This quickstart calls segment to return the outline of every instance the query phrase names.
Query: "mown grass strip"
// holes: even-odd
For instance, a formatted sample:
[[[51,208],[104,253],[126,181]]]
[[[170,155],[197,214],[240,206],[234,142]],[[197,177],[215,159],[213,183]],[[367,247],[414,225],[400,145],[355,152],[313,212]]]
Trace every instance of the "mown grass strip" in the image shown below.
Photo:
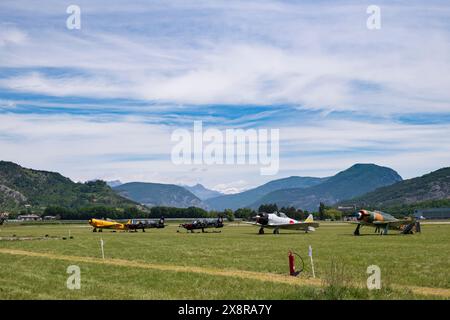
[[[318,279],[294,277],[287,275],[247,271],[243,270],[224,270],[200,267],[192,266],[186,266],[146,263],[137,261],[118,259],[104,259],[89,257],[62,255],[50,253],[37,252],[13,249],[0,248],[0,253],[5,254],[18,255],[32,257],[36,257],[67,261],[109,265],[113,266],[130,267],[163,271],[181,272],[205,274],[214,276],[233,277],[270,282],[281,283],[298,286],[310,286],[319,287],[323,285],[322,280]],[[394,285],[393,287],[399,289],[407,289],[416,294],[428,296],[438,296],[444,298],[450,298],[450,289]]]

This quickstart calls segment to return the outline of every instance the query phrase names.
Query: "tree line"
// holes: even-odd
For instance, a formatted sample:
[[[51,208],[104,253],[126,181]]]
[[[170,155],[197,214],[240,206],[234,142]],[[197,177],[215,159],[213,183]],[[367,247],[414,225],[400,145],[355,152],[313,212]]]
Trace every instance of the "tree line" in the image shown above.
[[[311,212],[316,219],[323,220],[327,219],[338,220],[342,218],[342,212],[330,207],[321,204],[317,213],[315,213],[293,207],[284,207],[278,208],[277,204],[263,204],[256,211],[248,208],[240,208],[236,210],[227,209],[223,211],[208,211],[204,209],[196,207],[181,208],[160,206],[148,208],[143,207],[142,209],[136,207],[116,208],[105,206],[95,206],[78,208],[74,209],[56,206],[50,206],[45,209],[42,216],[55,216],[59,219],[70,220],[87,220],[91,218],[95,218],[100,219],[104,218],[115,219],[133,219],[142,218],[159,219],[160,217],[171,218],[215,218],[221,216],[232,222],[236,218],[241,219],[250,220],[259,213],[266,213],[283,212],[291,218],[298,220],[305,220]]]
[[[102,218],[117,219],[126,219],[149,218],[159,219],[160,217],[177,218],[204,218],[217,217],[216,215],[203,209],[195,207],[184,208],[166,207],[154,207],[143,210],[135,207],[121,208],[113,208],[105,206],[97,206],[72,209],[62,207],[52,206],[46,208],[43,213],[43,216],[55,216],[58,218],[66,220],[87,220],[91,218],[104,219]]]

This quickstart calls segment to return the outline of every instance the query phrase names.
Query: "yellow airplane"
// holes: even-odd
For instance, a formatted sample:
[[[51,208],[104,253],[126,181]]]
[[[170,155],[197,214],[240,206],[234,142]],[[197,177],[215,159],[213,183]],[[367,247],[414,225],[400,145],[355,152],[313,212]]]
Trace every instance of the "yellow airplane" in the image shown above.
[[[125,230],[129,230],[128,226],[129,224],[130,226],[131,222],[129,219],[127,223],[121,223],[114,221],[105,220],[99,219],[89,219],[89,224],[94,227],[93,232],[97,232],[97,228],[100,233],[104,229]]]
[[[93,232],[97,232],[97,228],[100,233],[104,229],[108,229],[128,231],[132,231],[137,232],[140,228],[144,233],[146,228],[165,228],[165,221],[164,217],[160,217],[159,221],[154,219],[131,219],[124,223],[119,222],[111,220],[97,219],[92,218],[88,221],[91,226],[94,227]]]

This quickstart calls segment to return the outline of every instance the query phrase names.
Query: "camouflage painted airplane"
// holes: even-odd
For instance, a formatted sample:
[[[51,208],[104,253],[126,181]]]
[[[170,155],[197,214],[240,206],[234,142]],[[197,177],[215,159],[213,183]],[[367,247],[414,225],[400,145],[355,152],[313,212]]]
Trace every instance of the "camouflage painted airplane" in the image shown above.
[[[194,233],[194,230],[202,230],[202,232],[205,232],[205,229],[210,228],[221,228],[225,225],[223,223],[223,219],[220,215],[217,219],[201,219],[193,221],[189,223],[180,224],[179,228],[180,227],[182,227],[191,232]]]
[[[97,230],[101,233],[103,229],[107,229],[127,231],[136,231],[141,228],[144,233],[146,228],[164,228],[164,219],[163,217],[158,221],[147,219],[131,219],[124,223],[119,222],[111,220],[95,219],[94,218],[89,220],[89,224],[94,227],[93,232],[97,232]]]
[[[144,233],[146,228],[164,228],[165,226],[164,222],[165,222],[164,216],[163,218],[162,216],[159,220],[151,219],[132,219],[128,225],[127,226],[129,230],[133,230],[136,231],[141,228]]]
[[[353,221],[349,223],[358,224],[353,234],[356,236],[360,235],[360,228],[364,226],[370,226],[375,227],[375,232],[379,232],[382,236],[388,234],[388,229],[395,230],[399,230],[403,234],[411,234],[415,232],[420,232],[420,223],[414,219],[397,219],[391,215],[387,213],[379,211],[360,210],[357,214],[357,221]]]
[[[272,234],[279,234],[279,229],[298,230],[302,230],[306,233],[310,231],[315,231],[315,228],[319,228],[319,223],[315,222],[311,213],[304,222],[295,220],[290,218],[285,214],[281,212],[277,212],[275,213],[260,213],[255,216],[256,223],[252,223],[253,225],[260,226],[259,234],[264,234],[264,228],[274,229]]]

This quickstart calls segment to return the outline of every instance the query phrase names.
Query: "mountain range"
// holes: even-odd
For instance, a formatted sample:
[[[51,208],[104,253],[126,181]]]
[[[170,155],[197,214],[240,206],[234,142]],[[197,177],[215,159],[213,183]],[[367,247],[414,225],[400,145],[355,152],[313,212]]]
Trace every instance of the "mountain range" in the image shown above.
[[[378,166],[374,164],[357,164],[343,171],[342,171],[320,183],[314,186],[307,188],[293,188],[278,190],[267,194],[251,204],[250,207],[255,208],[262,204],[269,203],[275,203],[280,207],[293,207],[311,210],[316,210],[321,202],[327,205],[332,205],[344,199],[351,199],[355,197],[375,190],[381,187],[393,184],[402,180],[401,176],[395,171],[389,168]]]
[[[150,207],[155,206],[164,206],[185,208],[188,207],[203,207],[202,201],[191,192],[180,186],[171,184],[150,183],[138,182],[133,182],[129,183],[125,183],[113,188],[113,190],[122,196],[136,202]]]
[[[205,201],[206,206],[211,209],[216,210],[232,209],[234,210],[245,207],[252,207],[253,203],[274,191],[295,188],[306,188],[314,186],[326,181],[329,178],[300,177],[298,176],[292,176],[290,177],[271,181],[258,187],[239,193],[212,198]]]
[[[58,206],[70,208],[80,208],[92,206],[105,206],[119,208],[143,205],[149,206],[196,207],[212,210],[236,209],[245,207],[256,209],[262,204],[275,203],[280,207],[291,206],[311,211],[316,210],[321,202],[330,205],[351,204],[376,208],[384,208],[437,200],[450,200],[450,168],[444,168],[413,179],[403,180],[398,173],[391,169],[373,164],[357,164],[330,177],[321,178],[293,176],[268,182],[260,186],[237,194],[227,195],[206,188],[200,184],[192,186],[182,186],[170,184],[135,182],[122,184],[118,181],[111,182],[112,188],[102,181],[92,181],[84,183],[76,183],[58,173],[24,168],[12,162],[0,161],[0,211],[23,211],[26,204],[38,211],[48,206]]]
[[[196,196],[203,201],[212,198],[217,197],[225,195],[217,191],[208,189],[206,188],[201,184],[197,184],[193,186],[181,185],[181,186],[192,193]]]
[[[122,184],[118,181],[110,182],[112,189],[121,196],[146,206],[167,206],[184,208],[194,206],[210,210],[222,211],[226,209],[234,210],[245,207],[256,209],[262,204],[275,203],[280,207],[285,206],[293,206],[311,211],[316,210],[321,202],[332,205],[344,199],[349,199],[402,180],[401,176],[392,169],[371,164],[357,164],[331,177],[324,178],[291,176],[291,177],[274,180],[252,189],[237,194],[223,195],[216,191],[210,190],[199,184],[191,186],[155,183],[134,182]]]

